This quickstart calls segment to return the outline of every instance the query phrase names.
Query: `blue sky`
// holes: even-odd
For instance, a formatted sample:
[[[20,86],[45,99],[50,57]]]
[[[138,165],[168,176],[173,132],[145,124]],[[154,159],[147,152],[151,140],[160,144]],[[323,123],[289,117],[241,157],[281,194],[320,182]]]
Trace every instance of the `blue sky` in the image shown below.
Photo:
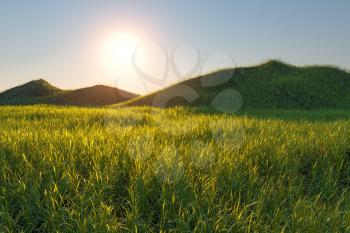
[[[137,74],[121,74],[108,72],[102,64],[101,51],[105,42],[112,33],[122,31],[130,32],[143,40],[151,41],[163,46],[169,52],[183,44],[199,50],[203,59],[219,53],[233,59],[235,65],[252,65],[270,58],[279,58],[296,65],[311,64],[334,64],[350,69],[350,2],[345,0],[325,1],[297,0],[293,1],[281,0],[193,1],[189,0],[167,1],[93,1],[85,0],[69,1],[65,0],[57,1],[50,0],[44,1],[35,0],[29,1],[12,0],[0,2],[0,91],[37,78],[43,78],[61,88],[70,89],[100,84],[113,85],[136,92],[142,93],[161,88],[155,85],[144,88],[138,80]],[[191,58],[185,57],[186,52],[182,52],[178,61],[179,66],[191,63]],[[169,83],[176,81],[173,74],[169,74]],[[156,59],[149,59],[156,68],[159,63]],[[208,64],[207,70],[216,66]],[[123,80],[118,84],[121,75]]]

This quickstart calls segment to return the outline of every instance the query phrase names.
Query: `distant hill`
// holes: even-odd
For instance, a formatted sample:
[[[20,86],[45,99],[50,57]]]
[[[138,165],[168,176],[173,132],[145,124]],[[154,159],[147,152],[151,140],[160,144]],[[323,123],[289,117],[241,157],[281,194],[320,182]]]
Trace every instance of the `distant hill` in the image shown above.
[[[58,94],[63,93],[63,91],[53,86],[44,80],[40,78],[39,80],[35,80],[0,93],[0,104],[31,104],[39,102],[43,102],[48,96],[53,96]]]
[[[165,107],[181,105],[198,106],[209,106],[213,104],[213,101],[220,101],[226,105],[237,105],[237,103],[230,102],[230,98],[225,100],[225,92],[235,90],[240,93],[244,108],[302,108],[306,109],[313,108],[350,108],[350,74],[343,70],[329,66],[316,66],[298,67],[276,60],[272,60],[256,66],[222,70],[188,80],[148,95],[139,97],[116,106],[138,106],[140,105]],[[222,98],[216,100],[220,94]]]
[[[36,80],[0,93],[0,105],[47,104],[89,106],[102,106],[109,105],[113,107],[136,106],[153,106],[160,107],[183,106],[222,106],[226,108],[237,107],[241,101],[243,108],[282,108],[286,109],[337,108],[350,108],[350,73],[338,68],[329,66],[314,66],[296,67],[274,59],[256,66],[221,70],[190,79],[148,95],[138,97],[137,95],[115,88],[102,85],[74,90],[62,90],[51,85],[43,79]],[[237,98],[230,99],[233,89],[235,93]]]
[[[137,95],[115,88],[110,87],[101,85],[97,85],[92,87],[84,88],[72,91],[68,91],[62,94],[54,96],[55,97],[48,99],[48,103],[63,105],[91,106],[98,106],[109,105],[129,100],[137,97]]]
[[[17,105],[40,104],[72,105],[85,106],[101,106],[119,103],[137,97],[137,95],[115,88],[100,85],[98,86],[91,87],[74,90],[62,90],[53,86],[41,78],[40,80],[35,80],[0,93],[0,105]]]

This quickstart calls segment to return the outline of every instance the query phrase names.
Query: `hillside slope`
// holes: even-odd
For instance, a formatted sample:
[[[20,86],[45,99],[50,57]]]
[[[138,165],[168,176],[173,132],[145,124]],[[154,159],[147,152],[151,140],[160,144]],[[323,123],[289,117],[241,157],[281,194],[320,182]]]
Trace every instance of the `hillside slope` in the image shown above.
[[[34,80],[30,82],[24,84],[10,89],[1,93],[0,94],[0,104],[30,104],[34,103],[43,102],[47,96],[53,96],[64,92],[61,90],[53,86],[49,83],[42,79]]]
[[[113,104],[126,101],[137,97],[137,95],[115,88],[110,87],[101,85],[97,85],[99,86],[95,86],[66,92],[48,99],[47,103],[62,105],[90,106],[100,106]]]
[[[53,86],[44,80],[40,79],[41,80],[35,80],[17,87],[8,90],[0,94],[0,105],[17,105],[40,104],[72,105],[83,106],[101,106],[119,103],[137,97],[137,95],[115,88],[101,85],[97,86],[68,91],[57,88]]]
[[[150,105],[163,108],[166,101],[166,107],[177,105],[204,106],[212,106],[214,101],[222,101],[226,105],[237,105],[237,103],[231,103],[231,98],[225,99],[225,91],[235,90],[240,92],[243,108],[284,108],[288,109],[293,108],[350,108],[350,74],[342,70],[333,67],[322,66],[297,67],[276,60],[272,60],[257,66],[222,70],[199,77],[188,80],[151,94],[128,101],[116,106],[129,106]]]

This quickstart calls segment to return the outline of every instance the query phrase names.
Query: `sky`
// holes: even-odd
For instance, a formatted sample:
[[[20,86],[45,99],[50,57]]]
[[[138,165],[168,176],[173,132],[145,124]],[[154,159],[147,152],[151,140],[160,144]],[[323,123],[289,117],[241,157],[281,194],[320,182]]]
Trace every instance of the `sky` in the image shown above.
[[[227,67],[255,65],[269,59],[280,59],[295,65],[331,64],[350,69],[350,1],[344,0],[292,0],[232,0],[210,1],[176,0],[131,1],[53,0],[32,0],[28,1],[13,0],[0,2],[0,90],[4,90],[32,80],[42,78],[61,89],[72,89],[102,84],[112,86],[142,94],[153,91],[186,78],[220,68]]]

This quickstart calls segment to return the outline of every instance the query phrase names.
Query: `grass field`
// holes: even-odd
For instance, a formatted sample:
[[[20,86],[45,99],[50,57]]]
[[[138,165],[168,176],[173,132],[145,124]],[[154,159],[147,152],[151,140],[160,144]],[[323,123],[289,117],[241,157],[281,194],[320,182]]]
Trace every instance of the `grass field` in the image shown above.
[[[145,107],[120,109],[76,108],[40,106],[22,107],[0,107],[0,232],[310,232],[350,232],[350,151],[350,110],[287,111],[275,110],[250,111],[234,116],[229,116],[205,113],[199,109],[177,108],[163,110]]]

